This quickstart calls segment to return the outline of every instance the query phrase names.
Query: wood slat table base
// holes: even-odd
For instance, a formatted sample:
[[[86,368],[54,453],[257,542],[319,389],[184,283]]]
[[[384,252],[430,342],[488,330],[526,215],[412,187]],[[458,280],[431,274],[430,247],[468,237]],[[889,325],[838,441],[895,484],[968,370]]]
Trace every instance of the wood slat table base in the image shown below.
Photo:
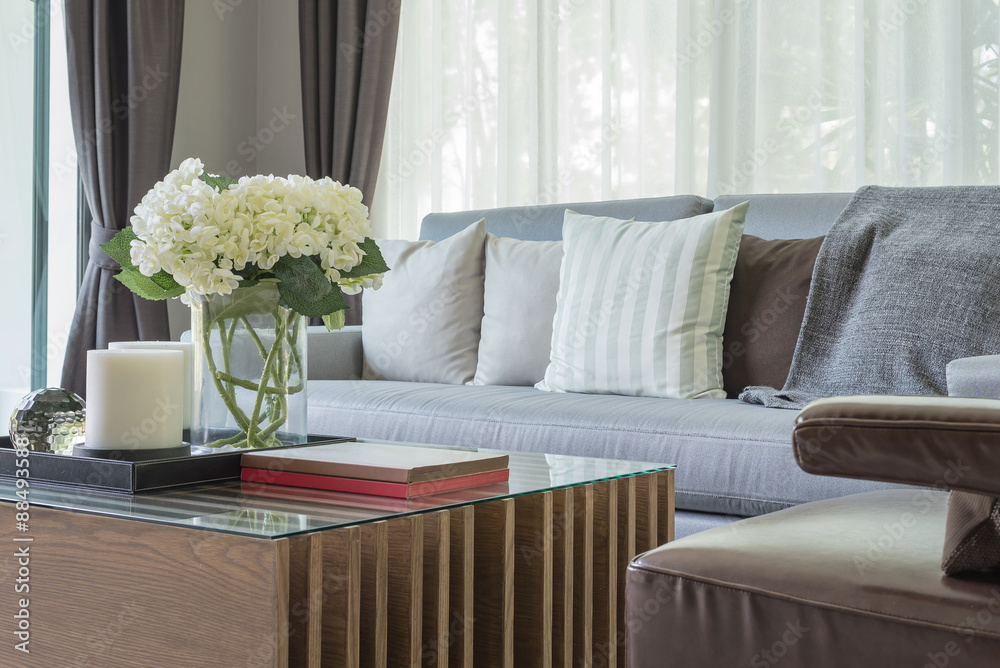
[[[673,538],[673,470],[313,533],[273,541],[41,508],[32,510],[33,528],[40,537],[31,554],[31,655],[15,654],[10,642],[0,649],[0,665],[204,666],[209,665],[298,666],[420,666],[489,667],[625,665],[623,603],[625,567],[633,556]],[[0,615],[11,620],[16,602],[13,596],[0,599]],[[0,540],[12,545],[13,534],[3,522]]]

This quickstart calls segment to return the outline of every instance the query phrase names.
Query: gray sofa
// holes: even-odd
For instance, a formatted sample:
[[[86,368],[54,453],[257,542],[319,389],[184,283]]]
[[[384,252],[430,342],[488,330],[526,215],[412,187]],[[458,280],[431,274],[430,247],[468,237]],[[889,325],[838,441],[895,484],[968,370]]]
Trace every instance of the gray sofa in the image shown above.
[[[733,400],[683,400],[620,396],[548,393],[529,387],[477,386],[362,380],[362,327],[349,327],[335,333],[312,327],[309,346],[309,432],[393,440],[508,449],[676,464],[676,532],[679,537],[748,516],[756,516],[806,502],[889,487],[884,483],[807,475],[794,462],[790,437],[796,412],[749,405]],[[497,235],[532,240],[561,240],[563,213],[567,207],[581,213],[651,221],[680,219],[750,200],[745,233],[768,239],[810,238],[825,234],[852,194],[824,194],[725,196],[712,201],[694,196],[511,208],[427,215],[421,225],[421,239],[440,241],[485,216],[487,231]]]

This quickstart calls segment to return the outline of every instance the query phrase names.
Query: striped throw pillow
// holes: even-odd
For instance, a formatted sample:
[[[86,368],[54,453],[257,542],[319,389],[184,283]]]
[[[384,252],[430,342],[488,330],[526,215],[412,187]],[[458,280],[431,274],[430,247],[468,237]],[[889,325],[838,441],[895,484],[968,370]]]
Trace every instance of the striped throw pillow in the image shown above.
[[[722,375],[723,335],[731,280],[742,235],[748,202],[734,208],[670,222],[637,222],[565,212],[563,232],[564,256],[562,261],[549,363],[544,378],[535,387],[546,391],[615,394],[675,398],[726,398]]]

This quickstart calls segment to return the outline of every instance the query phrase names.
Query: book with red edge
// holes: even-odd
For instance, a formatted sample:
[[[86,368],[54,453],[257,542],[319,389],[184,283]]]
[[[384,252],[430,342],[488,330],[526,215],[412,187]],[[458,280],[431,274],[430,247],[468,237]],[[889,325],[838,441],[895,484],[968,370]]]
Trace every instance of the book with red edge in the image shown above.
[[[328,444],[287,449],[263,450],[243,453],[241,463],[243,467],[292,473],[401,484],[415,484],[507,469],[509,457],[505,454],[485,453],[470,449],[459,449],[370,441],[360,441],[340,444]]]
[[[400,483],[273,470],[244,467],[240,479],[247,482],[296,487],[404,499],[444,493],[464,489],[505,482],[509,480],[509,469],[505,468],[466,475],[412,483]]]

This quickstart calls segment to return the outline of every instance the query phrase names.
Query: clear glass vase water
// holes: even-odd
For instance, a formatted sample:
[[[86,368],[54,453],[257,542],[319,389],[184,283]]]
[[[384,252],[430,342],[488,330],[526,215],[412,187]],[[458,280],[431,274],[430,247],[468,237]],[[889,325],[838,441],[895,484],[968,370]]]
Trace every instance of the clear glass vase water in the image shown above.
[[[307,442],[307,345],[306,318],[281,305],[276,281],[263,281],[255,286],[238,288],[230,295],[191,295],[192,335],[194,346],[194,396],[190,439],[192,444],[216,447],[259,448]]]

